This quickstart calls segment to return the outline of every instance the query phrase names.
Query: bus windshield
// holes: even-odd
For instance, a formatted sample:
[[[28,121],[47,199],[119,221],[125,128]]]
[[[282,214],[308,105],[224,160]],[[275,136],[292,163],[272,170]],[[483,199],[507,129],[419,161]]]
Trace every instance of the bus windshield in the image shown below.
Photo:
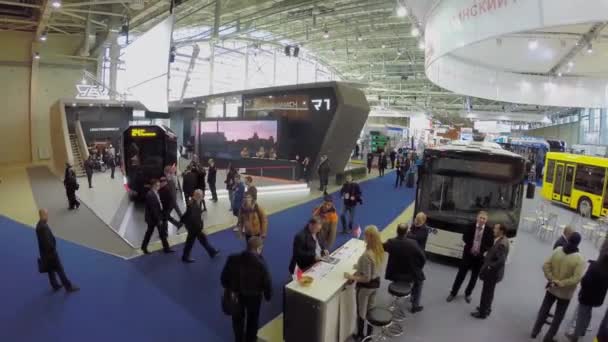
[[[434,174],[426,174],[421,177],[419,185],[423,190],[419,195],[418,210],[424,212],[435,221],[449,222],[457,226],[461,226],[474,222],[478,212],[483,210],[488,212],[490,223],[504,223],[511,227],[517,227],[520,209],[522,187],[520,182],[516,183],[502,183],[491,180],[476,177],[456,176],[450,176]]]

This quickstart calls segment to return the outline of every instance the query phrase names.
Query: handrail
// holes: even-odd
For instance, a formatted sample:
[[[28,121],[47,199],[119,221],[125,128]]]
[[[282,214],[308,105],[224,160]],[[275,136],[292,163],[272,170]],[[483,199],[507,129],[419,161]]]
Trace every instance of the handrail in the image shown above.
[[[75,126],[75,130],[77,138],[77,142],[80,153],[83,158],[83,161],[88,159],[89,157],[89,151],[87,146],[86,141],[80,120],[76,120],[74,124]]]

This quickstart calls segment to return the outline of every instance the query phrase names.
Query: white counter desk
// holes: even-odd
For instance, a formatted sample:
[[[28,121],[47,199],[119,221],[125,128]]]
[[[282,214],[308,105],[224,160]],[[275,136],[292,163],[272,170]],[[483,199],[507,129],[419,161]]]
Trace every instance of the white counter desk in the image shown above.
[[[337,264],[332,264],[321,262],[316,264],[304,274],[314,278],[313,283],[308,287],[303,287],[295,281],[288,283],[285,289],[284,338],[286,342],[343,342],[356,331],[356,306],[354,285],[347,285],[347,281],[344,277],[345,272],[354,273],[354,266],[365,250],[365,244],[362,240],[352,239],[330,255],[339,260]]]

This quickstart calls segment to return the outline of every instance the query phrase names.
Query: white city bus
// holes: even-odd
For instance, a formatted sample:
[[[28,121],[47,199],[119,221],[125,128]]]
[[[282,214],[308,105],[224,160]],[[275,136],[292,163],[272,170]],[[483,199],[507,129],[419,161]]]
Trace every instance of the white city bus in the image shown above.
[[[504,150],[496,143],[468,141],[455,141],[450,144],[426,149],[419,172],[415,211],[424,213],[428,216],[427,224],[430,230],[426,250],[431,253],[457,258],[461,258],[464,244],[462,240],[463,231],[475,223],[477,213],[483,210],[489,213],[489,223],[501,223],[507,225],[509,230],[508,237],[514,238],[517,233],[520,217],[524,187],[525,169],[525,159],[517,154]]]

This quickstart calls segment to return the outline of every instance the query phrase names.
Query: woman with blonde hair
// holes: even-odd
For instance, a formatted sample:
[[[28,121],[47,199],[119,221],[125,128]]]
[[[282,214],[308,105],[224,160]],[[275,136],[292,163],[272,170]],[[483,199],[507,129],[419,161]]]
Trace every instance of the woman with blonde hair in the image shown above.
[[[345,278],[356,283],[357,315],[357,325],[358,329],[355,338],[357,341],[371,334],[371,327],[368,327],[366,334],[364,336],[364,329],[367,312],[374,306],[376,292],[380,285],[380,273],[382,265],[384,261],[384,251],[383,246],[377,226],[370,225],[365,228],[364,238],[366,245],[366,250],[360,258],[355,266],[356,272],[352,275],[345,273]]]
[[[427,218],[426,213],[420,212],[415,216],[413,225],[408,233],[407,237],[416,241],[419,247],[424,251],[426,246],[427,241],[429,232],[428,233],[428,228],[426,224]]]

